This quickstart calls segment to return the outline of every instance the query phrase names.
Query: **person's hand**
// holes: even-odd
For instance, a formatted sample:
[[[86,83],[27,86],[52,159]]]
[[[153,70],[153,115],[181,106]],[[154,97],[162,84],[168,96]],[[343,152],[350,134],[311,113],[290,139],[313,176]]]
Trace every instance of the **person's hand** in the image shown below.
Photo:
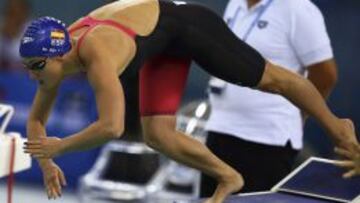
[[[54,137],[48,137],[37,140],[33,140],[25,142],[24,151],[25,153],[29,153],[32,157],[37,158],[53,158],[60,155],[62,152],[62,141],[60,138]]]
[[[40,164],[40,166],[41,170],[42,168],[44,185],[47,193],[48,199],[55,199],[59,197],[61,197],[62,191],[62,186],[66,186],[66,180],[64,174],[60,168],[52,161],[48,161],[45,163]]]
[[[336,148],[335,151],[337,154],[344,158],[344,160],[338,161],[334,164],[336,165],[343,168],[347,170],[343,175],[344,178],[350,178],[356,176],[360,176],[360,145],[358,145],[355,149],[355,151],[350,151],[346,149],[340,148]]]

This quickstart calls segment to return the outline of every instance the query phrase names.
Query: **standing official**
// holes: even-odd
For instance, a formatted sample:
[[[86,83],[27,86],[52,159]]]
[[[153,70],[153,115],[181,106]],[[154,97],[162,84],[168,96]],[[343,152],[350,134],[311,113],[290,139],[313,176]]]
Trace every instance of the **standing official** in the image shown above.
[[[230,165],[243,175],[245,180],[245,187],[241,192],[268,190],[291,171],[291,167],[298,152],[303,146],[303,119],[302,112],[282,96],[270,94],[249,88],[237,86],[218,79],[214,78],[210,82],[210,101],[213,110],[207,125],[208,135],[207,145],[213,153]],[[317,88],[324,98],[328,97],[337,80],[337,71],[330,42],[322,14],[316,6],[308,0],[230,0],[226,9],[224,17],[229,26],[237,36],[261,53],[266,59],[289,69],[308,78]],[[215,189],[216,181],[207,176],[202,175],[201,188],[201,196],[210,196]]]

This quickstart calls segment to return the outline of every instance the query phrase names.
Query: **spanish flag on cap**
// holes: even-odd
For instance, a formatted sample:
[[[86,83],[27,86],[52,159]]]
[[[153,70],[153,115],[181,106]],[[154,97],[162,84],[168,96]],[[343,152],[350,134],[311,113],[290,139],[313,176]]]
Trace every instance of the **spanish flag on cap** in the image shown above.
[[[65,37],[65,33],[63,31],[59,30],[53,30],[55,31],[51,31],[51,38],[54,39],[64,39]]]

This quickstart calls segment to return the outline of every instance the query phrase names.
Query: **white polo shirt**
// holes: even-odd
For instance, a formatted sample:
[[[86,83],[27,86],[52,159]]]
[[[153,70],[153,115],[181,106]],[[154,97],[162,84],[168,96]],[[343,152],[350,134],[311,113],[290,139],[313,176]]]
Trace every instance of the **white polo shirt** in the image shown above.
[[[246,0],[230,0],[226,9],[224,17],[229,26],[239,38],[243,38],[253,23],[254,27],[248,35],[246,42],[257,50],[268,60],[287,68],[292,71],[303,75],[306,71],[304,67],[333,58],[332,49],[321,12],[310,0],[271,0],[262,0],[249,10]],[[219,94],[210,93],[210,102],[212,106],[212,112],[206,126],[207,130],[233,135],[245,140],[270,145],[283,146],[290,140],[294,149],[301,149],[303,145],[302,141],[303,127],[300,111],[282,96],[266,93],[260,91],[234,85],[227,83]],[[259,17],[258,21],[254,24],[255,19]]]

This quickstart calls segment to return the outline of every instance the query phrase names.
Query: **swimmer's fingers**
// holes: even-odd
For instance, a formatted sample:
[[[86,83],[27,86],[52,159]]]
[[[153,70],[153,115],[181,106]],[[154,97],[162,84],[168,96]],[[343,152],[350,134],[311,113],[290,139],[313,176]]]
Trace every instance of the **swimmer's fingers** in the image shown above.
[[[359,175],[355,169],[354,169],[352,170],[351,170],[347,172],[344,174],[343,173],[343,178],[348,179],[353,178],[355,176]]]
[[[352,161],[347,160],[345,161],[335,161],[334,164],[335,165],[342,168],[351,168],[355,167],[355,163]]]

